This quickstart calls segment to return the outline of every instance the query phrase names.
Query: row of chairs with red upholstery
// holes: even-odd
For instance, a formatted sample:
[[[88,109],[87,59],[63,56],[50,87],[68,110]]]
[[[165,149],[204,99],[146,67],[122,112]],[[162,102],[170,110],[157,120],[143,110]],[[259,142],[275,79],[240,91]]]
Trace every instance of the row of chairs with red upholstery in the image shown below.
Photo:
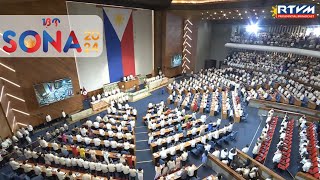
[[[290,163],[291,148],[292,142],[292,137],[294,126],[294,121],[293,119],[288,122],[286,130],[286,134],[284,142],[284,145],[281,151],[282,153],[281,159],[279,165],[278,163],[278,168],[284,170],[285,170],[289,167]]]
[[[278,117],[272,117],[272,120],[271,120],[269,129],[267,133],[267,137],[269,137],[264,141],[263,141],[258,153],[258,155],[254,159],[262,163],[265,159],[268,153],[270,146],[274,133],[278,120]]]
[[[307,148],[312,164],[311,168],[309,169],[309,173],[316,178],[320,179],[320,174],[318,164],[319,166],[318,160],[318,158],[317,160],[319,153],[318,155],[317,144],[317,139],[315,129],[316,128],[314,123],[310,123],[308,127],[307,128],[307,136],[309,140],[309,143]]]

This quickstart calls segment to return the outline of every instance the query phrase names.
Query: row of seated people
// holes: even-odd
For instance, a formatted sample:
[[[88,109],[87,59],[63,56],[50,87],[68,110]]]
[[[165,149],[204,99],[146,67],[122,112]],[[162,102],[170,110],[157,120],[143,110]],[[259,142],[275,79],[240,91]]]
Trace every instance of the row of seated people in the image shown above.
[[[89,161],[81,159],[74,164],[60,164],[64,161],[59,162],[59,164],[56,164],[57,161],[52,161],[55,163],[50,164],[32,161],[33,160],[28,160],[21,162],[22,161],[17,161],[12,158],[9,163],[12,169],[19,174],[25,173],[29,178],[37,176],[41,176],[47,179],[54,179],[63,180],[67,177],[71,175],[69,172],[73,172],[71,179],[93,180],[94,179],[96,180],[109,179],[110,177],[118,179],[134,179],[139,175],[139,171],[141,174],[141,170],[137,170],[133,167],[129,167],[127,163],[123,162],[124,163],[116,162],[109,163],[103,162],[97,162]],[[85,177],[82,176],[86,173]]]
[[[191,105],[194,105],[194,102],[197,102],[196,107],[202,107],[200,106],[206,107],[205,111],[211,111],[211,109],[217,112],[221,107],[221,96],[219,92],[227,87],[232,91],[240,87],[240,85],[233,81],[223,76],[225,72],[224,70],[216,70],[208,69],[204,71],[200,71],[198,74],[195,74],[195,78],[191,77],[182,81],[178,82],[174,82],[168,85],[168,89],[171,89],[172,92],[179,91],[184,88],[183,94],[185,94],[184,100],[178,95],[174,101],[179,101],[175,104],[179,106],[181,104],[183,108],[186,104],[188,109],[192,109]],[[207,96],[206,93],[210,97],[211,91],[215,91],[212,99],[208,98],[207,104],[206,102],[201,102],[202,98]],[[200,92],[202,96],[197,94],[193,95],[196,92]],[[213,102],[214,107],[209,108]],[[169,100],[171,99],[171,95],[169,95]],[[228,98],[232,97],[228,95]],[[236,98],[241,98],[240,96]],[[172,97],[173,100],[173,94]],[[197,99],[194,98],[197,97]]]
[[[182,142],[180,143],[176,143],[171,146],[165,145],[160,152],[154,152],[153,155],[154,161],[156,162],[160,159],[165,160],[169,157],[175,154],[182,152],[186,149],[187,150],[191,150],[193,154],[198,155],[206,149],[212,149],[210,148],[216,145],[214,144],[221,144],[226,141],[228,142],[235,139],[235,135],[236,133],[231,130],[231,132],[227,130],[227,126],[225,126],[225,127],[215,131],[206,133],[206,134],[200,136],[196,135],[191,137],[190,139],[182,137],[180,141]],[[218,138],[216,139],[213,137],[217,134],[218,134]]]
[[[83,167],[83,169],[89,171],[99,173],[102,177],[107,175],[102,173],[111,173],[111,176],[117,176],[113,173],[117,172],[121,177],[123,176],[127,177],[129,176],[127,167],[134,167],[135,157],[128,155],[122,155],[117,153],[111,152],[106,151],[96,150],[88,146],[85,149],[84,146],[78,147],[75,142],[71,145],[67,145],[64,143],[68,143],[65,139],[62,145],[60,145],[54,142],[52,143],[48,143],[43,139],[40,140],[40,145],[43,151],[50,151],[44,155],[40,155],[37,157],[43,157],[43,160],[36,159],[40,160],[35,162],[41,162],[46,164],[53,165],[52,164],[61,166],[62,164],[66,169]],[[25,154],[26,159],[30,159],[30,153]],[[120,161],[117,163],[108,163],[111,162],[116,162],[115,159]],[[98,145],[97,142],[94,142],[95,145]],[[104,149],[99,147],[95,149]],[[103,161],[106,163],[99,163]],[[103,171],[103,165],[105,169]],[[128,169],[132,172],[133,170]],[[118,150],[122,149],[120,147]],[[61,138],[63,140],[62,135]],[[112,170],[115,169],[115,171]]]
[[[320,36],[312,32],[308,34],[300,33],[294,33],[284,32],[280,33],[264,32],[255,33],[245,32],[246,33],[237,34],[233,35],[230,39],[230,42],[235,43],[251,44],[260,45],[276,46],[283,47],[300,48],[307,49],[320,50]]]
[[[213,124],[209,124],[207,125],[200,125],[200,128],[198,125],[188,129],[187,126],[183,126],[179,132],[178,128],[174,131],[169,130],[170,134],[165,135],[165,132],[162,133],[164,135],[161,135],[161,131],[160,129],[160,132],[153,132],[149,138],[150,139],[151,136],[152,138],[150,145],[153,152],[157,152],[160,148],[164,146],[167,147],[171,145],[172,144],[176,144],[180,142],[188,141],[193,138],[197,136],[201,136],[205,134],[207,130],[209,132],[214,130]],[[213,139],[218,139],[219,135],[224,133],[224,131],[230,132],[232,130],[233,124],[224,127],[219,131],[218,131],[208,135],[210,136],[214,136]],[[195,142],[195,140],[191,141],[192,146]]]
[[[262,132],[255,145],[252,151],[253,157],[253,158],[262,163],[263,162],[264,162],[269,151],[272,139],[274,134],[278,119],[278,117],[273,117],[274,111],[272,108],[270,111],[269,109],[268,115],[266,120],[266,124],[262,130]]]
[[[3,141],[1,142],[0,159],[0,164],[1,168],[6,162],[8,162],[11,156],[14,156],[15,153],[21,149],[26,147],[32,145],[33,142],[31,138],[33,134],[33,129],[32,125],[27,125],[29,126],[19,128],[11,138],[7,138]],[[49,141],[50,140],[55,137],[61,132],[63,132],[68,131],[69,127],[66,123],[61,126],[56,126],[54,130],[46,132],[46,137]]]
[[[128,94],[121,92],[119,88],[116,88],[110,91],[105,91],[105,92],[101,94],[93,95],[91,98],[91,102],[99,102],[101,100],[106,99],[110,99],[110,102],[113,103],[121,103],[128,102],[129,98]]]
[[[168,98],[170,104],[173,103],[178,107],[181,107],[186,110],[190,110],[190,109],[198,111],[198,109],[200,113],[209,113],[214,115],[218,114],[221,108],[221,98],[221,94],[218,92],[214,92],[210,93],[205,92],[201,94],[200,93],[196,94],[192,94],[190,91],[188,94],[184,95],[185,94],[174,97],[171,93]],[[197,99],[195,99],[195,96],[197,96]],[[192,107],[192,106],[196,106],[197,107]]]
[[[209,79],[213,77],[220,77],[224,71],[217,70],[216,72],[211,69],[207,69],[209,70],[202,71],[196,74],[197,77],[182,81],[178,82],[174,82],[168,85],[168,88],[172,88],[173,92],[177,91],[177,88],[181,86],[181,82],[186,88],[188,84],[197,84],[201,86],[212,85],[218,89],[211,93],[212,89],[209,87],[209,92],[205,92],[200,89],[197,90],[192,87],[191,86],[190,91],[184,90],[184,95],[177,95],[177,98],[174,100],[176,105],[179,107],[180,103],[182,108],[191,109],[194,111],[198,111],[198,110],[202,113],[210,113],[210,115],[217,115],[222,111],[223,118],[227,119],[228,116],[231,120],[235,117],[238,122],[246,116],[245,104],[243,100],[243,94],[240,90],[238,85],[231,81],[227,83],[227,87],[229,87],[234,91],[226,91],[230,88],[225,89],[222,93],[218,92],[223,88],[213,85],[215,81],[211,82],[199,79],[206,79],[203,77],[208,77]],[[226,96],[223,96],[225,92]],[[199,91],[199,93],[195,92]],[[173,93],[169,97],[170,97]]]
[[[191,179],[195,177],[197,177],[197,173],[198,167],[193,164],[191,165],[187,165],[183,167],[179,168],[175,168],[173,172],[169,173],[164,176],[161,176],[157,179],[162,180],[176,179],[180,179],[184,180],[187,179]],[[162,168],[164,171],[169,168],[166,166],[165,166]]]
[[[238,153],[235,147],[230,149],[229,152],[227,148],[221,149],[221,150],[217,147],[215,147],[215,149],[212,153],[213,156],[215,157],[223,163],[227,165],[236,172],[242,176],[246,179],[255,179],[259,177],[259,173],[258,168],[254,166],[250,167],[249,164],[243,164],[240,160],[238,156]],[[249,146],[247,145],[244,149],[243,147],[243,151],[247,152],[249,150]]]
[[[166,161],[160,160],[159,163],[156,164],[155,169],[155,179],[156,179],[162,176],[165,176],[174,172],[187,165],[187,163],[189,155],[187,151],[185,151],[181,153],[183,154],[177,154]]]
[[[307,87],[293,80],[288,80],[283,76],[279,76],[275,74],[266,75],[261,72],[241,69],[236,69],[231,67],[220,70],[224,72],[224,76],[234,81],[241,86],[241,91],[245,96],[246,100],[248,101],[253,98],[258,99],[261,97],[264,99],[271,100],[275,98],[277,102],[283,99],[285,99],[286,104],[293,103],[292,99],[295,99],[295,101],[300,101],[300,106],[315,109],[319,109],[320,107],[319,91],[316,90],[309,86]],[[252,88],[254,92],[249,92]],[[259,95],[261,92],[265,93]],[[259,90],[260,88],[264,91]],[[288,88],[285,87],[288,86]]]
[[[277,149],[276,152],[275,152],[272,160],[276,167],[282,170],[286,170],[289,167],[290,163],[291,150],[292,142],[292,137],[294,125],[294,120],[288,120],[288,117],[286,113],[281,123],[280,132],[279,130],[280,134],[279,140],[280,139],[277,145]]]
[[[318,58],[308,56],[294,55],[286,53],[276,53],[260,51],[234,51],[226,57],[225,62],[229,66],[248,69],[266,72],[273,74],[284,75],[290,78],[299,80],[299,81],[304,83],[308,83],[314,86],[320,86],[320,75],[318,74],[319,70],[319,65],[320,59]]]
[[[236,67],[241,68],[249,69],[271,73],[273,74],[286,75],[291,78],[298,79],[302,82],[309,83],[315,86],[319,86],[320,78],[318,73],[319,69],[319,65],[320,59],[315,57],[307,56],[296,55],[285,53],[277,53],[261,51],[251,51],[235,51],[231,53],[227,56],[225,60],[225,64]]]
[[[82,128],[75,127],[72,131],[72,136],[70,133],[69,135],[63,134],[59,137],[62,143],[75,143],[81,145],[91,146],[92,148],[99,149],[104,148],[102,149],[107,149],[111,151],[117,151],[117,149],[124,149],[123,153],[129,153],[133,154],[135,148],[133,136],[134,136],[128,129],[120,128],[118,128],[122,125],[119,125],[117,130],[112,131],[112,129],[111,129],[106,132],[103,129],[93,130],[89,127],[87,127],[87,121],[85,124]]]
[[[301,160],[300,162],[302,166],[302,171],[306,173],[308,173],[316,178],[319,178],[320,173],[319,169],[320,161],[319,154],[317,150],[318,148],[317,143],[318,145],[317,134],[317,128],[315,124],[310,122],[306,121],[305,117],[301,117],[299,120],[299,130],[300,130],[299,134],[300,138],[299,151]]]

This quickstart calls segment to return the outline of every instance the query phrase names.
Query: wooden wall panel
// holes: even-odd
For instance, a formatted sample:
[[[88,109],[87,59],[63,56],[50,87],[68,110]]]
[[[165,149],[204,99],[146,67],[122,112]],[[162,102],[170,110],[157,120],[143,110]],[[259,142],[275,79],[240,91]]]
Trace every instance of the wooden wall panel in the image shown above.
[[[163,38],[162,49],[163,54],[162,59],[162,67],[164,74],[168,77],[173,77],[179,75],[182,71],[182,67],[180,66],[175,68],[171,68],[171,59],[173,55],[178,54],[182,54],[183,32],[183,19],[179,16],[177,16],[167,11],[163,17],[162,17],[164,22],[165,20],[165,26],[163,26],[163,34],[166,36]]]
[[[6,76],[21,86],[21,88],[18,88],[8,85],[8,92],[24,99],[26,103],[21,103],[9,97],[8,99],[14,101],[13,108],[24,110],[31,115],[27,116],[13,111],[13,116],[16,116],[16,121],[25,124],[29,124],[36,125],[44,122],[45,116],[46,114],[50,114],[54,118],[60,117],[62,108],[66,113],[70,113],[78,111],[82,109],[82,98],[80,94],[80,89],[75,60],[74,58],[9,58],[0,60],[16,70],[15,74],[7,74]],[[55,14],[60,15],[67,14],[66,4],[65,0],[52,0],[48,1],[40,0],[16,0],[14,1],[0,2],[0,13],[3,15],[38,15]],[[55,80],[66,77],[71,77],[74,89],[74,96],[66,100],[62,101],[43,107],[39,107],[33,87],[34,84]],[[11,123],[12,119],[8,118],[9,124]]]
[[[165,22],[163,18],[164,14],[164,12],[162,11],[154,11],[154,70],[156,74],[158,73],[157,69],[158,67],[162,68],[162,45],[163,41],[161,41],[165,38],[165,34],[163,32],[163,27],[165,24]]]

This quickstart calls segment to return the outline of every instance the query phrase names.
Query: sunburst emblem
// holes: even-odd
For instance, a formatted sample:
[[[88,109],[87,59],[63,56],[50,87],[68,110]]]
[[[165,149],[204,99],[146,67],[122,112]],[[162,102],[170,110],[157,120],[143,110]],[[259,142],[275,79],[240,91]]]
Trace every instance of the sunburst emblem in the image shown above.
[[[115,15],[114,19],[115,17],[115,24],[118,26],[122,25],[122,24],[124,20],[124,19],[123,15],[119,14]]]
[[[26,38],[24,41],[24,45],[28,48],[32,48],[36,45],[36,41],[32,38]]]
[[[277,12],[277,6],[272,6],[272,11],[269,11],[272,13],[272,17],[276,18],[278,13]]]

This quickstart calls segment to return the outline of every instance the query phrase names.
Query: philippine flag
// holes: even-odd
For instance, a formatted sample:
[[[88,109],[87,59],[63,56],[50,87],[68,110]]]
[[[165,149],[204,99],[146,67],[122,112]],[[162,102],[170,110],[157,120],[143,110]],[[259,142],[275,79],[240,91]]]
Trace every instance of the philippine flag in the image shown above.
[[[133,26],[133,22],[132,11],[131,9],[113,8],[105,7],[103,9],[104,25],[107,55],[109,71],[110,83],[120,81],[122,77],[130,75],[135,75],[134,45]]]

